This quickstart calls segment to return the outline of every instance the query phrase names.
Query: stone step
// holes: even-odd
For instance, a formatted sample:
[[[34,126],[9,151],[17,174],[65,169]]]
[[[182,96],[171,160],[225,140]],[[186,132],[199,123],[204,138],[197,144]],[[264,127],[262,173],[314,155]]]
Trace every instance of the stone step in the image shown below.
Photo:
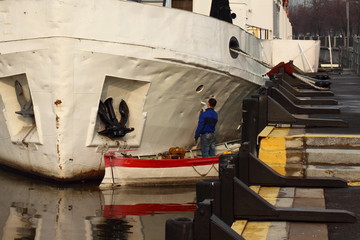
[[[360,135],[356,134],[314,134],[306,133],[305,128],[287,128],[281,127],[267,126],[259,135],[260,139],[268,137],[277,138],[284,138],[286,141],[286,147],[289,149],[297,149],[306,147],[309,148],[319,148],[342,149],[360,149]]]
[[[265,135],[264,130],[259,136],[260,147],[259,152],[259,158],[265,162],[276,171],[287,176],[312,176],[335,177],[340,177],[350,181],[360,182],[360,135],[323,135],[305,134],[302,129],[293,129],[269,127]],[[349,174],[345,173],[349,170]]]

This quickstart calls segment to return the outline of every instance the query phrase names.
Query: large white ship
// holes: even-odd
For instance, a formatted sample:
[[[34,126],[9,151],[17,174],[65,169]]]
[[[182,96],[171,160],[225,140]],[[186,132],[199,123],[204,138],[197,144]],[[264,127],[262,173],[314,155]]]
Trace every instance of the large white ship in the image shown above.
[[[316,41],[291,41],[291,26],[286,15],[285,2],[278,0],[246,0],[230,1],[232,18],[228,19],[230,9],[219,1],[212,0],[174,1],[68,0],[2,0],[0,4],[0,156],[1,164],[40,176],[62,181],[68,181],[101,177],[104,172],[103,156],[108,150],[127,149],[137,149],[133,154],[155,154],[177,146],[191,149],[199,110],[209,97],[214,97],[219,101],[216,109],[220,115],[217,127],[217,142],[239,138],[242,99],[265,82],[269,65],[275,65],[281,61],[293,60],[296,65],[306,71],[313,71],[317,69],[319,45]]]

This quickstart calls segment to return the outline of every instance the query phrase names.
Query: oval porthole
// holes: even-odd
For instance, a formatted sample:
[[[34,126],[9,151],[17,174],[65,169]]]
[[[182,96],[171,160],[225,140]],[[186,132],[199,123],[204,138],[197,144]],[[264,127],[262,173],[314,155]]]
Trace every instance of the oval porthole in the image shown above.
[[[200,85],[196,88],[196,92],[199,93],[204,89],[204,85]]]
[[[234,36],[230,38],[229,45],[229,50],[231,57],[235,59],[236,58],[238,57],[239,53],[236,51],[239,51],[240,47],[239,48],[239,43],[236,37],[235,38]]]

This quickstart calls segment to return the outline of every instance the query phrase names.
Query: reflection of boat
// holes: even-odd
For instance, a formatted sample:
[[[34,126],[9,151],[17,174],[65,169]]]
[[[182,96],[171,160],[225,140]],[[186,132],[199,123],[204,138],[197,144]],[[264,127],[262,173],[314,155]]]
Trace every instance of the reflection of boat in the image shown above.
[[[175,188],[125,188],[104,191],[100,191],[95,185],[90,185],[52,186],[20,176],[7,173],[0,169],[0,204],[1,208],[0,215],[0,239],[4,240],[25,239],[56,239],[60,240],[79,239],[93,240],[98,239],[114,239],[113,236],[117,236],[121,239],[135,240],[148,239],[161,239],[165,230],[164,225],[167,219],[178,216],[192,217],[195,199],[195,189],[187,187]],[[145,208],[149,211],[141,211]],[[126,212],[120,210],[126,208]]]
[[[178,145],[190,149],[193,143],[193,135],[201,103],[213,96],[218,99],[217,109],[221,117],[218,123],[217,140],[223,142],[237,138],[239,133],[235,130],[240,124],[242,99],[265,82],[264,74],[268,69],[268,65],[285,59],[284,52],[300,57],[309,52],[312,45],[305,47],[299,41],[271,39],[276,38],[288,39],[290,26],[281,1],[265,0],[240,1],[233,4],[234,24],[221,20],[227,6],[222,6],[220,1],[214,1],[213,8],[210,0],[174,1],[173,7],[191,9],[195,12],[137,3],[133,1],[101,0],[79,2],[74,0],[5,0],[0,2],[1,15],[0,50],[0,152],[1,163],[14,168],[61,181],[66,181],[101,177],[104,173],[103,154],[110,150],[137,148],[137,155],[156,154]],[[259,39],[245,30],[249,26],[258,35]],[[312,59],[307,56],[305,62],[313,67]],[[165,1],[168,7],[172,1]],[[259,38],[265,35],[269,40]],[[156,0],[151,2],[160,3],[164,2]],[[209,17],[210,8],[213,17]]]
[[[202,158],[203,157],[197,157],[200,151],[196,150],[186,152],[180,148],[173,148],[169,151],[159,156],[153,156],[133,157],[123,152],[118,152],[110,151],[104,155],[105,167],[105,175],[101,183],[100,187],[104,188],[122,185],[144,186],[147,185],[180,185],[193,184],[201,179],[218,177],[218,170],[219,156]],[[230,153],[237,152],[240,146],[239,141],[235,141],[224,144],[217,144],[216,152],[226,152]]]
[[[182,212],[192,212],[196,209],[195,202],[195,189],[192,187],[178,187],[174,188],[170,187],[160,187],[162,188],[150,187],[144,188],[132,188],[126,187],[124,188],[117,188],[109,190],[102,190],[104,198],[104,207],[103,216],[109,218],[117,218],[125,216],[139,216],[159,214],[168,214]]]
[[[91,218],[92,223],[98,222],[96,226],[106,223],[111,226],[108,222],[115,221],[124,220],[133,227],[128,231],[132,233],[127,235],[129,240],[154,239],[162,239],[165,234],[165,223],[169,218],[182,217],[192,218],[194,216],[195,204],[195,189],[187,187],[167,187],[155,188],[151,187],[143,188],[133,188],[123,187],[110,190],[106,190],[102,191],[104,198],[103,218],[95,217]]]

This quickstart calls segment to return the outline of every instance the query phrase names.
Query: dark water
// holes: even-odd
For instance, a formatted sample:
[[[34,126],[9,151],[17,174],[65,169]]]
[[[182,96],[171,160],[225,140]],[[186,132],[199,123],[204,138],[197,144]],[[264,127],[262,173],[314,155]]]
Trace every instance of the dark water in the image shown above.
[[[75,185],[59,186],[19,175],[0,169],[0,240],[27,240],[34,239],[53,240],[99,240],[105,239],[128,240],[160,240],[165,239],[165,223],[167,219],[177,217],[186,217],[193,218],[195,195],[195,186],[190,187],[148,188],[120,188],[112,190],[100,190],[97,185],[92,183]]]

